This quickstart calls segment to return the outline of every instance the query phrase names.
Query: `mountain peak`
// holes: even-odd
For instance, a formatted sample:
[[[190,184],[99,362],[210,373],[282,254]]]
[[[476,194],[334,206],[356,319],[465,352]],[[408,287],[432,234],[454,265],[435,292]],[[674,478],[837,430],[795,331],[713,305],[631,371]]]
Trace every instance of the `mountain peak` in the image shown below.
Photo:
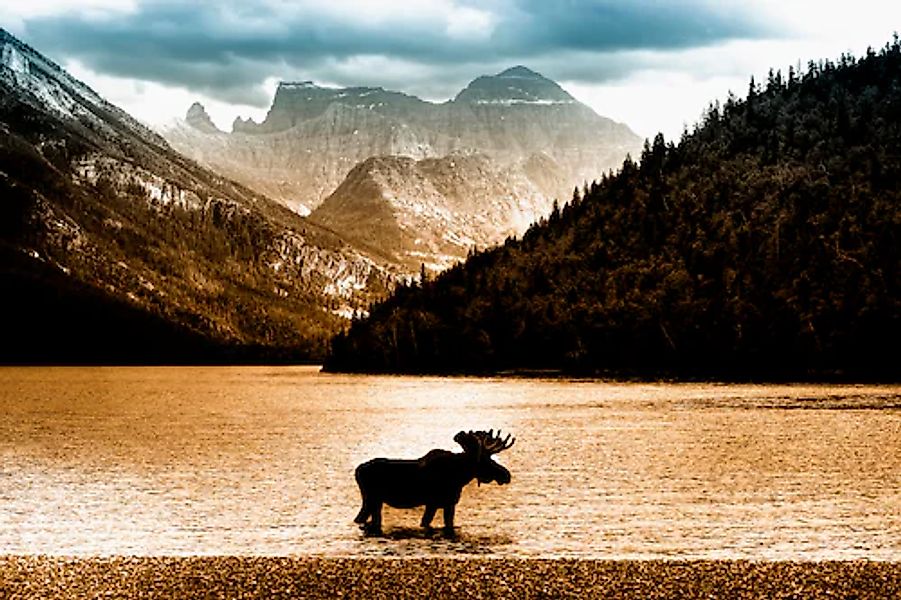
[[[234,120],[232,126],[232,133],[255,133],[259,126],[251,117],[244,119],[238,115]]]
[[[213,122],[202,104],[198,102],[194,102],[188,110],[185,119],[189,125],[205,133],[216,133],[220,131]]]
[[[98,117],[88,106],[101,107],[105,111],[112,111],[120,122],[143,135],[155,136],[150,130],[117,107],[109,104],[87,85],[72,76],[56,63],[4,29],[0,28],[0,81],[14,88],[21,98],[26,98],[35,106],[53,113],[78,120],[96,121]]]
[[[502,105],[525,104],[575,104],[576,100],[555,82],[524,66],[517,65],[492,76],[485,75],[477,78],[458,94],[454,101],[475,104],[493,104]]]
[[[547,79],[540,74],[522,65],[518,65],[507,69],[497,74],[496,77],[503,78],[514,79],[518,78],[525,79],[537,79],[542,80]]]
[[[206,115],[205,107],[200,102],[196,101],[189,107],[186,115],[187,119],[197,115]]]

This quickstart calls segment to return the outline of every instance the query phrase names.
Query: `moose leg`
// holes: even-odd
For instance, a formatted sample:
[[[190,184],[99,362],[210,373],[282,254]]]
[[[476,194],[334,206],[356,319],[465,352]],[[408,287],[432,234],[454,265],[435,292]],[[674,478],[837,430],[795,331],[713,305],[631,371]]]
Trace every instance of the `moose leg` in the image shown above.
[[[382,531],[382,509],[383,503],[380,501],[369,501],[369,512],[372,518],[366,527],[366,532],[372,534],[380,534]]]
[[[366,523],[368,519],[373,513],[373,504],[367,490],[371,488],[367,481],[370,478],[365,475],[371,472],[372,468],[371,463],[366,463],[357,467],[355,471],[355,479],[360,491],[362,502],[362,506],[354,521],[364,529],[368,527]]]
[[[421,520],[421,526],[427,529],[431,529],[431,523],[436,513],[438,507],[435,505],[427,505],[424,513]]]
[[[364,496],[362,503],[362,507],[357,515],[354,520],[355,523],[362,525],[366,522],[369,516],[370,512],[368,504]]]
[[[454,523],[453,525],[455,510],[455,504],[450,504],[443,507],[444,529],[444,534],[453,536],[454,531]]]

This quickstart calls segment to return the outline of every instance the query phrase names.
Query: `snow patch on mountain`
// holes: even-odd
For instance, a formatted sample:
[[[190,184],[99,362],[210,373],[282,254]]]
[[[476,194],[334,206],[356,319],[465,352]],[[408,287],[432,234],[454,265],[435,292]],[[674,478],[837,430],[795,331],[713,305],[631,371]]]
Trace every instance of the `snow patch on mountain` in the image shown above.
[[[561,105],[576,104],[577,100],[561,100],[539,99],[529,100],[531,99],[509,98],[503,99],[480,99],[473,102],[474,104],[510,106],[517,105],[531,105],[542,106]]]
[[[311,81],[304,81],[302,82],[280,82],[278,86],[281,88],[292,90],[307,89],[314,89],[319,87]]]
[[[10,43],[4,43],[2,53],[2,65],[14,72],[29,75],[29,64],[27,59]]]

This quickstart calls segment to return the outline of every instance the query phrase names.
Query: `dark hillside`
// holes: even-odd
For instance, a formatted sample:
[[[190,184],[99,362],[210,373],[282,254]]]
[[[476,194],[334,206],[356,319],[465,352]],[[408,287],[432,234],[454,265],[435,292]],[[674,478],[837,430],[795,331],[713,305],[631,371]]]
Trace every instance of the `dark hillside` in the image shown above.
[[[0,362],[106,362],[255,362],[279,360],[318,361],[325,355],[331,335],[344,324],[344,316],[383,293],[393,274],[367,255],[351,247],[338,236],[298,216],[281,205],[200,166],[175,152],[165,141],[30,47],[0,28],[0,308]]]
[[[675,146],[659,136],[646,145],[639,164],[627,159],[618,173],[603,176],[519,239],[479,254],[424,285],[402,288],[334,341],[328,367],[334,370],[412,372],[479,372],[512,369],[558,369],[576,373],[700,377],[803,378],[836,376],[898,380],[901,375],[901,262],[901,43],[896,39],[878,53],[809,65],[806,73],[772,73],[763,86],[752,82],[746,98],[711,107],[702,122]]]

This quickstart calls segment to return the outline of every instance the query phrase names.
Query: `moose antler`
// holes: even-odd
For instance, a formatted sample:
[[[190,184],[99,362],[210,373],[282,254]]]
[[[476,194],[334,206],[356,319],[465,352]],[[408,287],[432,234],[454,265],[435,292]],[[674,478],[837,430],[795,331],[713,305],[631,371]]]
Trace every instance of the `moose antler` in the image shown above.
[[[498,453],[511,447],[515,442],[515,438],[511,438],[511,434],[507,434],[505,438],[501,438],[501,430],[498,430],[497,435],[495,435],[492,428],[488,432],[482,431],[469,432],[478,441],[481,446],[483,451],[490,455]]]

